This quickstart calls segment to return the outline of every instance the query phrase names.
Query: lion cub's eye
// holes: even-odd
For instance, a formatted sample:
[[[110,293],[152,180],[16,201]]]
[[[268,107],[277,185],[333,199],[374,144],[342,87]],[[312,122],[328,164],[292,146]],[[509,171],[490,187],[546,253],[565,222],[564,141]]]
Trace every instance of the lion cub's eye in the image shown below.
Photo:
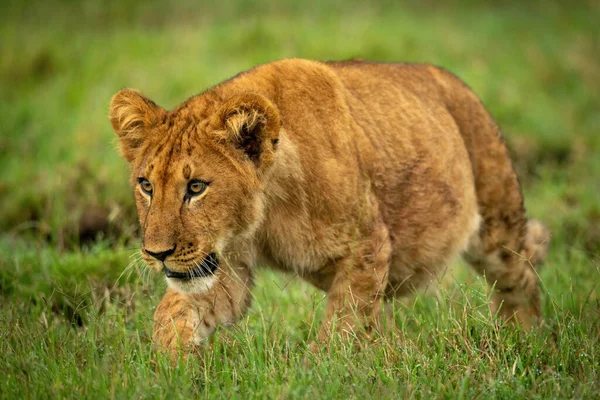
[[[208,184],[205,182],[198,180],[193,180],[188,183],[186,194],[185,196],[185,200],[189,200],[192,197],[197,196],[203,193],[206,189]]]
[[[143,178],[138,178],[138,181],[143,192],[148,195],[151,196],[152,194],[152,185],[147,179]]]

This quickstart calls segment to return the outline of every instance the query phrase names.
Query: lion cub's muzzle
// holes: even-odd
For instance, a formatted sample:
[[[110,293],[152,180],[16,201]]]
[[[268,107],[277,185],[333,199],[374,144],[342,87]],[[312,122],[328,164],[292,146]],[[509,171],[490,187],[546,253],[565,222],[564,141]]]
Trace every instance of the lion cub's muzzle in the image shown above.
[[[219,261],[215,253],[211,253],[206,257],[205,257],[201,264],[197,266],[193,269],[189,271],[185,272],[180,272],[172,270],[163,265],[163,270],[167,278],[177,279],[184,280],[190,280],[194,278],[199,278],[206,277],[210,276],[214,274],[219,265]]]

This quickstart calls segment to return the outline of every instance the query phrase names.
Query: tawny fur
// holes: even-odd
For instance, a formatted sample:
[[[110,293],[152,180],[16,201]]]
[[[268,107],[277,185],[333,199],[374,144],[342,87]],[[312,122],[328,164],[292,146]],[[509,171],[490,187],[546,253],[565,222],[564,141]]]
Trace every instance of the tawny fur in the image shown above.
[[[533,264],[544,260],[549,235],[541,223],[526,221],[520,187],[498,128],[475,95],[459,79],[441,69],[429,65],[383,64],[353,61],[326,63],[292,59],[259,66],[192,98],[170,112],[162,109],[136,91],[125,89],[115,95],[110,106],[110,120],[120,139],[123,156],[130,162],[145,250],[156,252],[176,249],[163,263],[173,271],[188,271],[199,265],[207,254],[216,252],[221,263],[210,284],[173,281],[155,313],[154,339],[166,348],[200,342],[220,324],[233,324],[248,307],[255,266],[264,265],[296,273],[328,293],[328,305],[320,338],[328,337],[334,318],[339,331],[368,331],[376,325],[383,300],[411,293],[431,280],[460,253],[494,286],[493,302],[503,316],[529,327],[540,315],[538,284]],[[186,187],[191,178],[210,183],[204,193],[185,202]],[[143,177],[152,183],[152,196],[144,193],[136,182]],[[160,272],[164,265],[143,251],[147,263]]]

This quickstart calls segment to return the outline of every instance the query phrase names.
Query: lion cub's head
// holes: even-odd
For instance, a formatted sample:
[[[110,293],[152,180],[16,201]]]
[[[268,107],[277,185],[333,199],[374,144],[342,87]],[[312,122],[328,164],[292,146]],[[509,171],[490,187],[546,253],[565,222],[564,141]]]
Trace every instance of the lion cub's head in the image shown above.
[[[171,287],[186,292],[198,292],[210,286],[216,274],[226,273],[226,255],[241,249],[232,249],[232,239],[251,236],[263,218],[263,200],[262,177],[273,162],[280,126],[279,115],[274,105],[263,96],[253,93],[243,93],[224,100],[190,101],[170,112],[158,106],[135,90],[123,89],[112,98],[109,115],[112,125],[120,140],[121,153],[131,166],[131,181],[134,191],[143,236],[142,255],[151,268],[164,272]]]

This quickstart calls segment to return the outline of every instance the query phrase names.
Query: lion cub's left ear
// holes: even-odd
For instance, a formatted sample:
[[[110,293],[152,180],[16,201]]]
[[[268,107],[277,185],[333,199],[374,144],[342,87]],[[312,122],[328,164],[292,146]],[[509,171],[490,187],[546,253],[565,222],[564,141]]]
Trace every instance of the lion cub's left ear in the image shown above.
[[[215,129],[214,134],[217,140],[230,144],[245,152],[251,161],[259,168],[264,168],[272,163],[281,125],[279,113],[274,105],[265,97],[256,93],[243,93],[234,96],[225,102],[212,118],[211,125]]]
[[[115,132],[119,136],[122,155],[130,162],[134,159],[151,129],[160,122],[166,111],[144,96],[139,91],[131,89],[122,89],[116,94],[112,98],[109,109],[109,118]]]

